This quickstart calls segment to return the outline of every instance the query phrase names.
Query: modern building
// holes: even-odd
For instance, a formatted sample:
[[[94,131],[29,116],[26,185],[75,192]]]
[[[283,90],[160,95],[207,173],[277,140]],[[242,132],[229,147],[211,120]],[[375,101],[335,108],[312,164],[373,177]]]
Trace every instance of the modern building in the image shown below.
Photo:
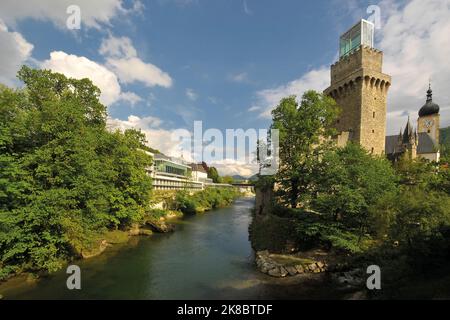
[[[212,180],[207,177],[207,174],[204,168],[201,164],[190,164],[182,159],[166,156],[162,154],[155,154],[145,151],[145,152],[153,157],[153,164],[147,171],[153,180],[153,186],[155,190],[189,190],[194,191],[201,190],[212,187],[218,188],[233,187],[228,184],[215,184]]]
[[[184,160],[166,156],[162,154],[154,154],[146,152],[154,158],[153,166],[148,169],[148,174],[152,177],[154,190],[177,190],[188,189],[201,190],[205,188],[202,182],[196,181],[191,178],[191,168]]]

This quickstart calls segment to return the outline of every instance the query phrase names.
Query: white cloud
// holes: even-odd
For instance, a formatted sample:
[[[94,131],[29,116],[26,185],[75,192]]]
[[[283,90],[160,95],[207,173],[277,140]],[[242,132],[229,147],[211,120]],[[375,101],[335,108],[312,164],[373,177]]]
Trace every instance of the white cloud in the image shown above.
[[[167,130],[160,127],[164,123],[161,119],[154,117],[141,117],[130,115],[127,120],[114,119],[110,118],[107,120],[108,128],[112,130],[117,129],[124,130],[133,128],[136,129],[140,129],[146,136],[148,146],[157,149],[165,154],[169,156],[179,157],[181,156],[181,150],[184,150],[183,146],[183,142],[178,141],[174,141],[173,136],[174,130]],[[185,159],[189,161],[191,160],[189,152],[182,153],[182,154]]]
[[[186,95],[188,98],[189,99],[193,101],[196,101],[198,97],[198,94],[192,89],[188,88],[187,90],[186,88]]]
[[[66,28],[66,21],[69,16],[66,11],[69,6],[74,4],[79,6],[81,10],[82,27],[85,26],[89,28],[99,28],[103,25],[109,25],[112,19],[117,16],[142,11],[143,7],[140,1],[134,2],[132,9],[124,9],[122,0],[64,0],[29,0],[25,1],[11,0],[2,0],[0,3],[0,18],[4,20],[6,24],[14,26],[19,21],[29,18],[45,21],[50,21],[61,28]]]
[[[328,67],[323,66],[321,68],[310,71],[297,80],[292,81],[285,85],[282,85],[272,89],[267,89],[257,92],[256,102],[248,111],[259,111],[262,118],[271,118],[271,110],[279,103],[281,99],[292,95],[296,95],[300,98],[303,93],[308,90],[312,90],[323,91],[329,84],[330,72]]]
[[[129,38],[125,37],[118,38],[110,35],[109,38],[103,40],[99,52],[101,54],[106,57],[106,64],[118,77],[121,83],[128,84],[136,82],[141,82],[149,87],[158,86],[165,87],[167,88],[172,86],[172,79],[168,74],[152,64],[142,61],[138,56],[137,52]]]
[[[55,51],[50,53],[50,59],[46,60],[41,64],[42,68],[49,69],[55,72],[61,73],[69,77],[77,79],[88,78],[97,86],[101,89],[101,102],[107,105],[113,104],[121,98],[121,88],[118,82],[116,75],[105,67],[85,57],[67,54],[67,53],[60,51]]]
[[[26,41],[20,33],[9,31],[7,27],[0,18],[0,41],[1,45],[0,56],[0,82],[11,85],[13,82],[17,72],[25,61],[30,58],[33,49],[33,45]]]
[[[216,161],[209,164],[208,165],[216,167],[218,170],[220,175],[223,176],[228,175],[226,176],[240,175],[244,177],[250,177],[258,172],[258,164],[250,164],[244,161],[239,161],[230,159],[226,159],[222,161]]]
[[[68,54],[62,51],[55,51],[50,53],[50,59],[46,60],[41,63],[41,68],[52,70],[50,71],[61,73],[68,77],[78,79],[89,78],[101,91],[100,101],[107,106],[122,100],[134,105],[142,101],[144,99],[132,92],[122,92],[117,76],[104,66],[85,57]]]
[[[132,106],[136,105],[138,103],[143,101],[143,99],[138,95],[132,92],[123,92],[122,94],[121,92],[120,98],[121,100],[129,102],[131,105]]]
[[[388,134],[397,134],[400,127],[406,123],[406,114],[410,114],[412,119],[417,118],[419,109],[425,102],[429,79],[432,79],[433,94],[434,101],[441,106],[441,125],[446,126],[450,124],[450,113],[444,109],[450,107],[450,93],[448,89],[450,82],[450,0],[411,0],[403,7],[394,5],[390,0],[381,2],[383,16],[387,16],[382,26],[379,46],[384,52],[384,71],[392,76],[392,86],[389,94],[388,109]]]

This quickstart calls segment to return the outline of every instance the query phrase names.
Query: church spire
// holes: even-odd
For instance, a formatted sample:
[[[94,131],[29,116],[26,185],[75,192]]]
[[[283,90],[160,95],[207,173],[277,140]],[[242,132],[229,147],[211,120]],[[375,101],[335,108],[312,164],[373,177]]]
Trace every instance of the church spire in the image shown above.
[[[427,102],[432,102],[432,92],[433,92],[431,88],[431,79],[429,82],[429,88],[427,92]]]

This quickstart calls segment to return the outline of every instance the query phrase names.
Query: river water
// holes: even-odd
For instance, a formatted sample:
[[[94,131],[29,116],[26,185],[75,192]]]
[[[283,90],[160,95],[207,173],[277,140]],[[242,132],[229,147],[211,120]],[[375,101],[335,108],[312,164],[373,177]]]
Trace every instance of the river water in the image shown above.
[[[41,280],[35,284],[17,285],[2,292],[6,299],[230,299],[313,298],[337,298],[321,278],[289,279],[273,279],[258,272],[253,264],[254,254],[248,238],[248,227],[251,220],[251,209],[254,205],[254,198],[238,199],[231,207],[216,210],[200,215],[186,217],[175,222],[176,232],[169,234],[156,234],[149,237],[135,237],[127,244],[114,246],[98,257],[77,262],[81,269],[81,290],[68,290],[66,286],[67,273],[63,270]]]

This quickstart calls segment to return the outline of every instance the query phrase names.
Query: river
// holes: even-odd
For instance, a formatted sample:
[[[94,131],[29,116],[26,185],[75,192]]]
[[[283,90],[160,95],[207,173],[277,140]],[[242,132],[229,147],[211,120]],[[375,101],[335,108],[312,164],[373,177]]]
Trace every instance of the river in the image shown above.
[[[8,289],[0,289],[6,299],[240,299],[305,298],[309,299],[336,298],[336,294],[322,277],[313,275],[292,279],[274,279],[260,273],[256,269],[253,262],[254,256],[248,237],[248,227],[251,220],[251,209],[254,205],[254,198],[245,198],[236,200],[231,207],[216,210],[203,214],[188,217],[175,221],[176,231],[170,234],[155,234],[149,237],[133,237],[127,244],[114,246],[98,257],[77,262],[81,269],[81,290],[67,290],[66,285],[67,275],[64,270],[42,279],[35,284],[20,284]]]

